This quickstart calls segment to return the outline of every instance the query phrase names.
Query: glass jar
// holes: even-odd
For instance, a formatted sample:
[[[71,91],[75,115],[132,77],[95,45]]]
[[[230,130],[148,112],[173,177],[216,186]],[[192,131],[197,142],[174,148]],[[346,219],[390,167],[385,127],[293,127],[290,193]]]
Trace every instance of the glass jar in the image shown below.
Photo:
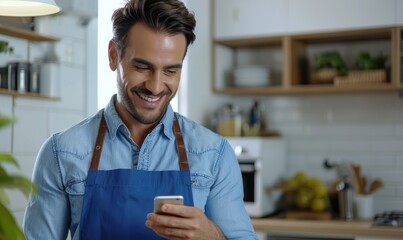
[[[230,104],[225,104],[219,112],[218,127],[217,129],[219,134],[223,136],[230,137],[237,137],[241,136],[242,128],[242,116],[240,111],[238,107],[234,105]]]

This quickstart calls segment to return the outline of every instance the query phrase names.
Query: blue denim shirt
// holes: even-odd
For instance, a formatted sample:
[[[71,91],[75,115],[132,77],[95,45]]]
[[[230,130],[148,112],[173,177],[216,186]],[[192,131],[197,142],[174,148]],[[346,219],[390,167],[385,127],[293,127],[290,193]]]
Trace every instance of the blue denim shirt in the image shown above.
[[[23,226],[24,232],[28,240],[35,239],[66,239],[69,229],[73,239],[79,239],[79,225],[86,178],[90,163],[101,116],[101,110],[99,112],[66,130],[52,135],[43,145],[40,150],[34,167],[33,180],[38,189],[38,194],[31,196],[25,214]],[[257,239],[250,221],[243,204],[243,193],[241,173],[236,157],[230,145],[225,139],[177,113],[178,120],[182,131],[187,153],[191,175],[193,197],[195,206],[199,208],[214,222],[219,226],[228,239]],[[175,140],[172,128],[174,113],[170,105],[160,123],[148,134],[141,148],[131,139],[129,131],[126,127],[117,113],[114,104],[117,96],[114,96],[104,110],[108,129],[104,140],[104,144],[98,170],[120,169],[157,170],[179,170]]]

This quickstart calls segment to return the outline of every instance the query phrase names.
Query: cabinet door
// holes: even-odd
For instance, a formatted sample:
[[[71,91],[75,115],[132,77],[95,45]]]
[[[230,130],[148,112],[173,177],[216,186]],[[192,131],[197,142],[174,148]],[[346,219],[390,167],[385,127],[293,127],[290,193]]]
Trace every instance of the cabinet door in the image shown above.
[[[289,21],[288,28],[289,32],[311,32],[342,29],[348,29],[372,27],[377,27],[394,25],[396,22],[396,0],[353,0],[355,1],[347,0],[328,1],[318,0],[289,0]]]
[[[216,39],[257,36],[262,35],[279,35],[285,32],[287,7],[287,0],[253,0],[249,1],[241,0],[216,0],[212,3],[214,8],[215,30],[214,35]]]

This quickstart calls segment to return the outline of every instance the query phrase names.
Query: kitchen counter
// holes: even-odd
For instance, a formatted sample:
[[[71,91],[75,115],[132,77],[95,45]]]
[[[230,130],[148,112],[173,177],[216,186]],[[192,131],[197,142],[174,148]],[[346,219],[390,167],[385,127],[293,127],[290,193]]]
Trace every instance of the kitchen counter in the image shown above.
[[[373,226],[371,226],[371,221],[352,221],[330,220],[290,220],[266,218],[252,218],[252,224],[257,232],[265,232],[278,235],[303,235],[318,236],[341,237],[355,237],[359,236],[385,238],[399,238],[403,239],[403,227]]]

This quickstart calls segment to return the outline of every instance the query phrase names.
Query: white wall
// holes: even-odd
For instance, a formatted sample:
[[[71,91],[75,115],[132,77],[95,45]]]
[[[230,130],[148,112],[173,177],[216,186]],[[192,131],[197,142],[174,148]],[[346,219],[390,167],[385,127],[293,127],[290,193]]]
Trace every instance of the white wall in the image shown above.
[[[269,129],[278,130],[282,133],[288,144],[288,165],[289,175],[300,170],[305,171],[310,175],[320,177],[324,180],[330,182],[334,180],[337,172],[324,170],[322,164],[325,158],[336,161],[348,160],[362,165],[363,174],[372,179],[379,176],[385,183],[385,187],[375,194],[375,213],[390,210],[402,210],[403,202],[403,132],[403,98],[399,98],[396,93],[362,94],[335,94],[283,96],[217,96],[210,91],[211,71],[211,56],[210,1],[203,1],[189,1],[188,5],[196,13],[197,25],[196,31],[197,37],[196,42],[189,52],[188,87],[188,116],[199,122],[203,122],[211,116],[211,112],[215,110],[226,100],[237,104],[245,110],[251,106],[253,99],[259,99],[265,104]]]
[[[229,98],[226,96],[215,95],[211,90],[211,71],[212,66],[211,59],[211,36],[212,32],[210,19],[211,15],[210,6],[210,1],[206,0],[196,1],[188,0],[186,5],[190,10],[194,12],[197,22],[195,32],[196,36],[196,40],[192,46],[190,46],[187,58],[188,62],[187,77],[187,90],[186,99],[181,99],[180,104],[184,101],[188,102],[186,111],[188,117],[200,123],[204,123],[208,121],[214,111]]]

